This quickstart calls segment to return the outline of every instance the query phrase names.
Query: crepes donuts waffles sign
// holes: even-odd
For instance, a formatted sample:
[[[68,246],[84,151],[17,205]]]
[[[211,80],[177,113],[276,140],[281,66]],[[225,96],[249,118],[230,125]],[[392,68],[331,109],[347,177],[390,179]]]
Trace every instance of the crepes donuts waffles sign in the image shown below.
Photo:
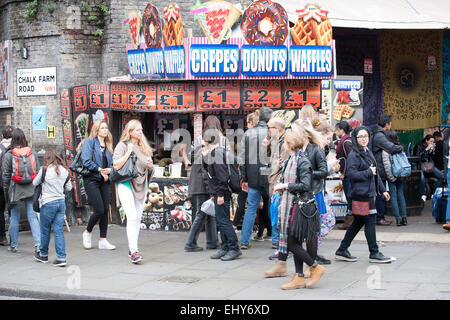
[[[268,0],[258,0],[253,2],[246,8],[221,0],[215,0],[204,2],[197,0],[189,12],[198,23],[205,36],[185,38],[178,5],[170,1],[164,9],[164,18],[161,19],[157,9],[149,3],[144,11],[143,17],[135,10],[129,11],[124,23],[128,25],[131,43],[127,47],[129,70],[130,76],[134,78],[173,78],[189,80],[202,79],[330,79],[336,76],[334,43],[332,37],[332,27],[328,18],[328,10],[318,5],[309,4],[297,11],[298,18],[293,28],[289,29],[288,14],[281,4]]]

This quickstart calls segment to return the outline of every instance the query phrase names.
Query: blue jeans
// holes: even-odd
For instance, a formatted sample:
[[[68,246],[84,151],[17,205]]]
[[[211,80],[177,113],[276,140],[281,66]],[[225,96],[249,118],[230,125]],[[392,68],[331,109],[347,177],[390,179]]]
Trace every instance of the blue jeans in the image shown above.
[[[33,209],[33,201],[31,197],[27,199],[23,200],[26,206],[27,216],[30,226],[34,240],[35,246],[39,246],[40,242],[40,228],[38,219],[36,214]],[[9,232],[11,240],[11,247],[17,247],[18,243],[19,226],[20,216],[20,208],[21,208],[20,204],[15,204],[11,209],[11,216],[10,221]]]
[[[242,226],[241,235],[241,244],[249,244],[255,220],[256,215],[261,198],[263,194],[269,198],[269,186],[263,187],[257,189],[249,188],[248,195],[248,203],[246,211],[244,215],[244,218]]]
[[[41,233],[40,254],[44,257],[48,256],[48,249],[50,240],[51,232],[51,228],[53,227],[55,247],[56,255],[58,260],[62,261],[66,260],[65,244],[64,233],[64,218],[66,209],[65,200],[61,199],[47,203],[41,207],[40,219],[41,223]]]
[[[442,181],[444,177],[444,176],[443,172],[438,169],[435,167],[434,166],[433,172],[434,173],[432,173],[434,177],[439,179],[436,185],[436,188],[438,188],[442,186]],[[426,188],[425,179],[423,171],[421,171],[421,184],[420,188],[421,194],[426,196]]]
[[[392,210],[396,218],[399,219],[400,217],[399,206],[401,213],[401,217],[406,218],[406,203],[404,195],[403,186],[403,181],[399,179],[398,179],[394,182],[392,182],[388,181],[389,188],[389,192],[391,197],[391,202]]]
[[[376,201],[377,219],[376,217],[377,222],[380,221],[385,220],[386,203],[386,199],[383,194],[376,196]],[[386,184],[386,180],[382,180],[382,182],[385,186]]]

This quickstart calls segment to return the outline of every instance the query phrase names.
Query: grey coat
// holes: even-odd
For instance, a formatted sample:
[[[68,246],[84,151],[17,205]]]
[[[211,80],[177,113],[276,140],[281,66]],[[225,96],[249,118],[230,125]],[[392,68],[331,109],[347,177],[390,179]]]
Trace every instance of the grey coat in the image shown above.
[[[26,199],[32,198],[34,194],[34,186],[32,182],[25,185],[21,184],[17,184],[12,181],[12,150],[8,150],[4,157],[2,177],[3,181],[3,188],[5,192],[5,198],[8,203],[12,204],[16,204],[20,201]],[[33,154],[36,160],[36,166],[35,170],[37,174],[40,168],[39,160],[36,154],[33,151],[32,155]]]
[[[382,153],[382,161],[384,169],[387,178],[390,182],[394,182],[398,179],[393,175],[392,170],[392,155],[387,152],[383,150]]]

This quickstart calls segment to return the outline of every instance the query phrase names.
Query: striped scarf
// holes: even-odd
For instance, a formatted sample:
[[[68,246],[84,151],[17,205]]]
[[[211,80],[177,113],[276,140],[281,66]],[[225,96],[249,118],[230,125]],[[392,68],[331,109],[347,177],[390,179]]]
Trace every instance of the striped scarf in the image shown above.
[[[278,217],[278,224],[280,228],[279,243],[278,250],[282,253],[287,254],[288,252],[287,246],[289,222],[291,214],[292,208],[292,204],[294,199],[294,195],[287,191],[289,190],[284,190],[283,194],[282,194],[279,208]],[[287,162],[286,168],[283,173],[282,179],[283,183],[295,183],[297,178],[297,156],[290,156]]]

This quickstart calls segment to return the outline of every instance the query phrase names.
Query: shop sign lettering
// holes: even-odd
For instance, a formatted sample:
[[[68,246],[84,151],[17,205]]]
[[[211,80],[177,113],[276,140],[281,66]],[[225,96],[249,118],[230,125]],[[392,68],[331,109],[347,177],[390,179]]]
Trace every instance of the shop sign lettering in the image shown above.
[[[185,57],[184,46],[180,45],[181,46],[170,46],[165,48],[164,53],[165,62],[166,70],[166,77],[184,77],[185,73],[185,68],[184,59]]]
[[[325,76],[333,74],[332,53],[332,48],[329,46],[297,46],[295,45],[290,47],[289,57],[290,63],[290,74],[297,76],[310,76],[312,75]]]
[[[287,58],[288,54],[286,46],[282,45],[243,45],[241,49],[241,74],[248,76],[279,76],[286,75],[287,71]]]
[[[238,45],[212,45],[192,44],[190,48],[190,71],[193,76],[237,76],[239,72],[239,49]]]
[[[129,50],[127,54],[130,76],[135,78],[144,77],[165,77],[164,58],[163,49],[159,47],[157,48],[153,48],[133,50]]]

